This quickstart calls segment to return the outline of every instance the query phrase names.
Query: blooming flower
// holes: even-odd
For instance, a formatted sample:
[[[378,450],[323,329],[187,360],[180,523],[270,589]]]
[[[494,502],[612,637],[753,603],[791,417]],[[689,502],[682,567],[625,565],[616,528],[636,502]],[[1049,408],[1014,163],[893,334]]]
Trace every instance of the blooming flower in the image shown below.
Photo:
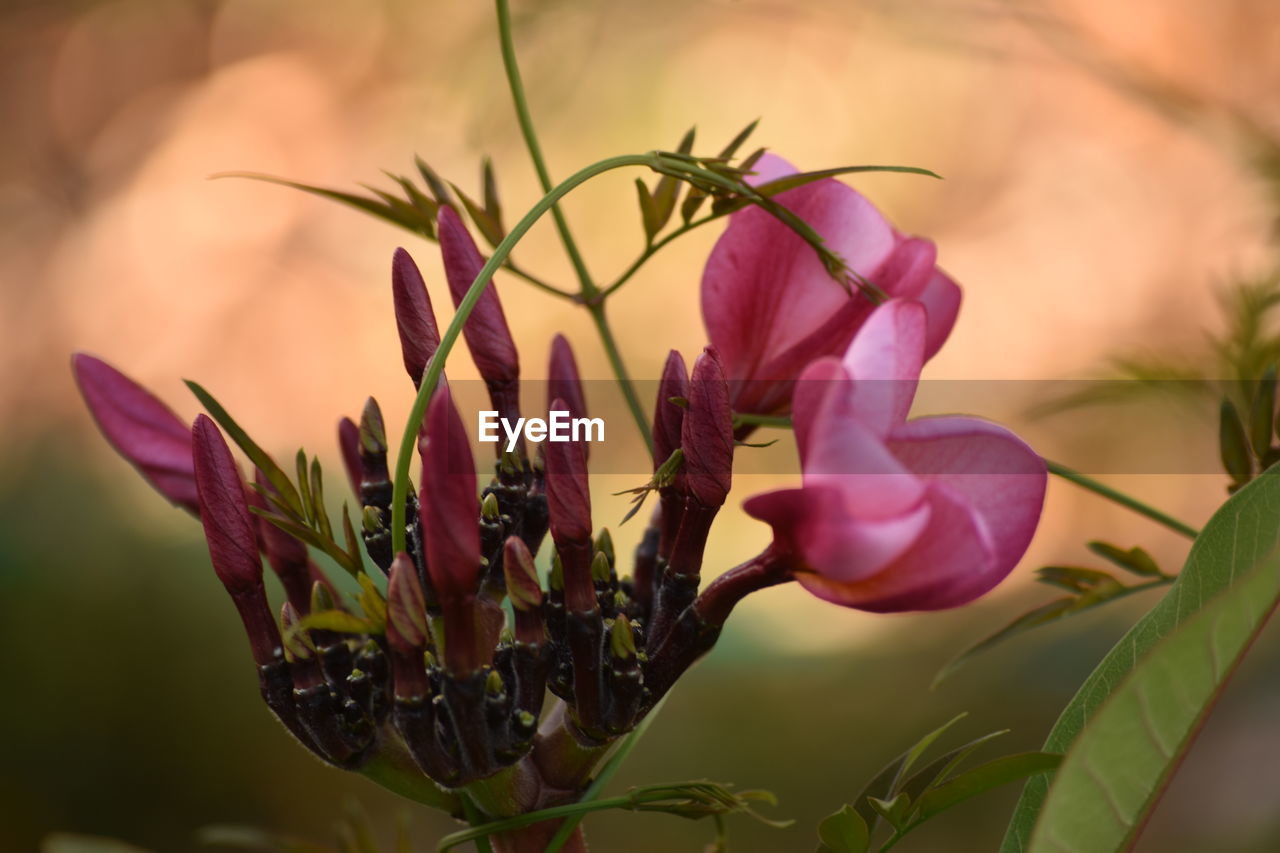
[[[856,287],[851,293],[835,282],[810,245],[765,210],[752,206],[734,214],[707,261],[702,280],[702,312],[710,341],[717,351],[730,384],[734,411],[764,414],[785,412],[794,380],[811,361],[843,352],[874,306]],[[923,304],[926,316],[925,358],[933,356],[947,338],[959,312],[960,288],[935,265],[936,249],[931,241],[899,234],[863,195],[833,179],[824,179],[782,192],[773,198],[815,229],[855,273],[892,297],[913,299]],[[754,182],[763,183],[796,171],[787,162],[768,154],[759,161]]]
[[[913,301],[891,300],[871,313],[842,359],[823,358],[810,365],[796,385],[793,415],[803,474],[803,486],[754,496],[744,503],[748,513],[773,525],[776,543],[798,562],[797,579],[811,593],[838,604],[876,612],[941,609],[966,603],[990,590],[1012,570],[1029,543],[1040,516],[1047,476],[1043,461],[1023,442],[1004,428],[977,418],[948,416],[906,420],[928,345],[927,308]]]

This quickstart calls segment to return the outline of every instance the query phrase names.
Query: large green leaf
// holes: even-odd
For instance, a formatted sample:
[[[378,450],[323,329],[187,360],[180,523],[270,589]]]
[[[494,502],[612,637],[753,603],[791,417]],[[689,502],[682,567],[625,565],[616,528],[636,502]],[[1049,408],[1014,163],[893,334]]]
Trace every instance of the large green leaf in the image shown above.
[[[1256,566],[1239,565],[1239,575],[1230,587],[1164,637],[1120,685],[1075,740],[1050,789],[1032,835],[1030,853],[1058,851],[1092,853],[1130,849],[1168,781],[1233,672],[1280,599],[1280,555],[1272,554]]]
[[[1237,492],[1207,524],[1193,546],[1184,569],[1167,595],[1122,638],[1090,675],[1066,707],[1048,737],[1044,749],[1050,752],[1065,752],[1112,693],[1163,638],[1173,633],[1203,608],[1205,604],[1268,558],[1280,542],[1280,473],[1273,468]],[[1023,853],[1028,847],[1036,820],[1048,790],[1048,780],[1044,776],[1032,778],[1025,787],[1001,847],[1001,853]],[[1224,672],[1229,657],[1223,648],[1221,657]]]

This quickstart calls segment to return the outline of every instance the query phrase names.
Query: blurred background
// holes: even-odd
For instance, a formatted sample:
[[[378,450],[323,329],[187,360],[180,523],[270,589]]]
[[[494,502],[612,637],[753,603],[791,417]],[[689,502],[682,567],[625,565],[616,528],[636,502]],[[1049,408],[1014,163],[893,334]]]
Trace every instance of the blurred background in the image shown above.
[[[406,806],[361,779],[323,768],[288,741],[261,705],[239,623],[212,574],[196,524],[153,494],[95,433],[70,381],[69,353],[83,349],[107,358],[193,418],[197,408],[179,380],[198,377],[276,454],[331,448],[336,420],[374,393],[395,425],[411,401],[399,360],[387,284],[391,250],[402,243],[419,258],[438,310],[448,303],[434,245],[325,201],[275,187],[206,176],[244,168],[342,188],[411,170],[414,153],[474,195],[482,154],[493,157],[510,221],[539,196],[511,114],[489,4],[390,0],[7,0],[0,16],[0,564],[0,731],[0,850],[29,851],[53,829],[113,836],[158,851],[199,850],[193,834],[207,824],[250,824],[323,842],[353,797],[384,827]],[[1053,380],[1089,377],[1116,351],[1170,353],[1195,362],[1217,320],[1216,288],[1274,272],[1274,190],[1258,167],[1258,135],[1280,128],[1280,10],[1269,0],[1134,0],[1127,2],[656,0],[642,4],[515,0],[516,36],[535,117],[554,175],[612,154],[672,146],[695,123],[705,152],[717,150],[750,119],[763,118],[755,139],[806,169],[863,162],[930,167],[947,180],[898,175],[861,176],[856,182],[902,230],[936,239],[941,262],[966,289],[960,324],[927,376],[947,380]],[[929,681],[954,653],[1050,595],[1030,574],[1044,563],[1090,564],[1085,539],[1144,545],[1170,570],[1182,563],[1184,540],[1056,481],[1041,530],[1022,567],[988,600],[954,613],[882,617],[829,607],[794,589],[775,589],[745,603],[713,655],[684,680],[615,786],[704,777],[774,790],[795,827],[781,831],[734,819],[734,851],[812,850],[816,820],[853,796],[882,763],[959,710],[970,711],[960,736],[1009,727],[1002,750],[1034,749],[1077,684],[1153,598],[1135,600],[1043,630],[975,661],[932,692]],[[1154,851],[1276,850],[1280,842],[1277,652],[1274,631],[1264,636],[1182,770],[1140,849]],[[719,229],[713,225],[668,248],[610,303],[622,349],[638,378],[653,379],[669,347],[692,355],[704,344],[697,294],[701,265]],[[1070,464],[1087,456],[1109,481],[1198,526],[1224,498],[1225,478],[1209,474],[1135,474],[1106,459],[1109,437],[1136,429],[1127,417],[1099,410],[1058,423],[981,400],[965,407],[1033,433],[1039,450]],[[592,182],[565,205],[592,271],[609,279],[643,247],[630,173]],[[498,281],[528,375],[541,377],[551,334],[566,332],[588,377],[606,379],[608,370],[585,315],[510,278]],[[976,800],[905,841],[903,850],[994,850],[1017,792],[1013,789]],[[588,820],[594,850],[701,850],[711,826],[621,812]],[[725,511],[711,542],[712,574],[756,552],[768,533],[735,509]],[[520,251],[522,265],[564,283],[570,273],[545,222]],[[595,482],[598,519],[620,519],[634,476]],[[1141,427],[1164,435],[1200,421],[1163,409]],[[421,845],[447,829],[435,815],[408,807]],[[777,475],[743,475],[738,495],[779,482]],[[624,552],[640,535],[635,523],[614,531]],[[475,376],[462,356],[449,363],[452,378]],[[1202,442],[1186,452],[1213,461],[1216,448]]]

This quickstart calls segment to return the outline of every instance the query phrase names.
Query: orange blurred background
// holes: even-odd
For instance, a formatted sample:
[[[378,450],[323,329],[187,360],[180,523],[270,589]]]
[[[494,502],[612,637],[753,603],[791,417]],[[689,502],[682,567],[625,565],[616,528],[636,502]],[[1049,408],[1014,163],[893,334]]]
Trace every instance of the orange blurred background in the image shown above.
[[[0,11],[0,301],[0,478],[8,527],[4,609],[103,593],[118,577],[78,584],[86,560],[123,542],[184,556],[185,565],[137,569],[141,577],[205,572],[193,525],[147,492],[94,434],[69,378],[68,354],[81,348],[107,358],[192,417],[197,408],[179,380],[199,378],[271,449],[286,456],[301,443],[332,460],[334,422],[373,394],[396,425],[409,408],[387,288],[391,249],[404,244],[421,263],[438,312],[449,302],[433,244],[300,192],[238,180],[205,180],[218,171],[247,169],[350,190],[361,181],[386,186],[380,168],[409,174],[415,153],[474,195],[482,155],[493,157],[509,223],[539,197],[509,105],[489,4],[371,0],[147,0],[8,2]],[[715,151],[751,118],[763,118],[754,139],[805,168],[868,162],[926,166],[946,179],[874,174],[854,181],[902,230],[934,238],[941,262],[966,290],[959,325],[926,374],[935,379],[1058,379],[1090,376],[1116,350],[1190,351],[1216,322],[1213,286],[1275,263],[1267,197],[1217,108],[1203,115],[1135,96],[1134,78],[1247,112],[1264,127],[1280,128],[1280,10],[1270,0],[1151,0],[1033,3],[942,0],[785,3],[780,0],[597,3],[516,1],[516,35],[530,101],[554,176],[614,154],[669,147],[696,124],[702,151]],[[1082,562],[1090,537],[1146,546],[1170,568],[1181,563],[1184,541],[1055,481],[1042,530],[1023,566],[992,600],[966,613],[889,618],[835,610],[789,588],[760,595],[735,619],[737,643],[777,655],[862,656],[906,642],[912,658],[896,694],[934,721],[928,677],[954,651],[1045,595],[1030,589],[1030,569],[1048,562]],[[688,236],[660,255],[610,303],[620,345],[636,377],[655,378],[669,347],[693,355],[705,342],[697,302],[701,267],[719,226]],[[608,175],[575,193],[564,206],[593,273],[611,279],[643,246],[630,173]],[[181,829],[94,811],[19,759],[0,773],[36,816],[0,831],[21,846],[50,828],[129,832],[140,842],[175,845]],[[509,277],[498,282],[528,376],[541,378],[551,335],[566,332],[587,378],[607,378],[607,366],[586,315]],[[1225,496],[1221,477],[1150,475],[1108,479],[1199,525]],[[768,532],[736,510],[726,512],[710,543],[720,569],[754,553]],[[1022,733],[1033,745],[1106,643],[1066,668]],[[518,250],[522,265],[565,285],[571,274],[547,222]],[[1022,662],[1051,667],[1081,630],[1116,636],[1132,610],[1057,630],[1055,647],[1029,645]],[[1058,436],[1041,424],[1042,453],[1064,459],[1120,424],[1098,415]],[[11,628],[37,680],[71,684],[76,651],[43,659],[40,640]],[[261,808],[246,815],[300,834],[325,835],[306,810]],[[201,576],[189,602],[209,625],[232,621],[213,584]],[[632,477],[594,483],[599,518],[620,518]],[[81,545],[74,560],[57,540],[86,512],[114,519]],[[1276,839],[1276,818],[1228,811],[1248,838]],[[798,849],[752,829],[745,849]],[[772,758],[739,782],[769,787]],[[779,478],[740,477],[739,498]],[[475,376],[464,355],[449,362],[452,378]],[[236,704],[255,702],[240,669]],[[625,551],[640,534],[636,525],[615,534]],[[999,809],[976,831],[999,837]],[[993,691],[1020,690],[988,669]],[[644,766],[655,780],[671,776],[657,760]],[[690,678],[721,678],[712,662]],[[131,634],[119,654],[151,641]],[[226,658],[242,652],[230,630]],[[991,696],[990,728],[1003,726]],[[890,754],[864,756],[871,769]]]

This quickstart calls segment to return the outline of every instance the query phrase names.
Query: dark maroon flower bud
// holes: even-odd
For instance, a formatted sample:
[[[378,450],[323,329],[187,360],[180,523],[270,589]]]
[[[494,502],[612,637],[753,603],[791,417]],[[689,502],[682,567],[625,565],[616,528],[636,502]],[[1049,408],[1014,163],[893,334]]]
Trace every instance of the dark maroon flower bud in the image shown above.
[[[545,461],[545,478],[551,533],[558,547],[562,548],[569,544],[586,543],[589,561],[592,535],[591,507],[585,453],[582,441],[546,442],[543,446]],[[563,400],[557,399],[551,405],[551,411],[568,410]]]
[[[556,399],[562,400],[573,418],[587,417],[587,408],[577,364],[570,344],[563,335],[557,333],[552,342],[549,364],[547,398],[549,407]]]
[[[360,439],[359,427],[353,420],[344,416],[340,421],[338,427],[338,440],[344,468],[353,492],[359,501],[361,492],[361,483],[363,475],[363,468],[361,460]]]
[[[687,491],[704,506],[717,507],[723,504],[731,485],[734,438],[728,387],[714,349],[707,347],[695,362],[689,388],[689,408],[683,419],[681,433]]]
[[[435,392],[427,412],[425,432],[419,443],[423,464],[420,512],[427,565],[434,585],[442,598],[472,596],[477,592],[480,578],[479,503],[476,488],[477,483],[473,458],[466,430],[446,388],[442,387]]]
[[[464,327],[465,338],[479,372],[490,388],[508,385],[519,378],[519,368],[517,352],[492,279],[486,285]],[[449,205],[442,205],[438,214],[438,234],[446,277],[455,307],[461,302],[482,268],[485,261],[457,213]]]
[[[84,353],[76,353],[72,359],[73,371],[81,393],[97,425],[110,444],[158,491],[171,502],[195,514],[200,512],[193,469],[191,433],[185,423],[154,395],[103,361]]]
[[[393,628],[401,643],[421,652],[431,644],[424,597],[417,575],[416,567],[408,554],[400,552],[392,563],[388,586],[388,636]]]
[[[685,363],[679,352],[672,350],[667,357],[658,391],[653,420],[654,462],[655,469],[667,461],[673,452],[681,446],[681,432],[686,409],[678,401],[687,401],[689,392],[689,382]]]
[[[479,510],[474,462],[466,432],[446,386],[435,392],[427,413],[424,433],[419,442],[423,465],[420,517],[428,573],[439,600],[445,623],[444,664],[451,674],[469,676],[491,660],[493,647],[483,641],[477,622],[476,598],[482,575],[480,551]]]
[[[260,667],[274,663],[282,653],[280,633],[266,599],[256,532],[245,498],[245,489],[238,469],[223,437],[211,418],[201,413],[193,425],[193,456],[200,514],[214,571],[231,596],[245,625],[255,660]]]
[[[404,365],[415,386],[419,387],[428,363],[440,344],[440,335],[425,283],[415,262],[403,248],[397,248],[393,256],[392,271],[393,300]]]

